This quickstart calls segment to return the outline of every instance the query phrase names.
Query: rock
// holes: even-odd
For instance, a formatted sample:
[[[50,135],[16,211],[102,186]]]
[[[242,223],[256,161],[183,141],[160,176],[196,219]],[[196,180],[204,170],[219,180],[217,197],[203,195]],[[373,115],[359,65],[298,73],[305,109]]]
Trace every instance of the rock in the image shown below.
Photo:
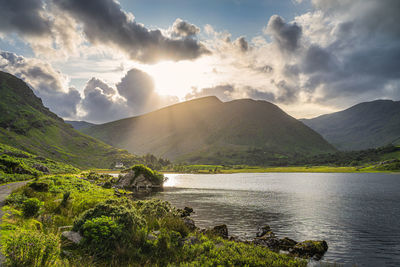
[[[62,237],[63,237],[68,240],[75,244],[79,244],[82,239],[82,237],[78,232],[70,231],[65,231],[63,232],[62,233]]]
[[[274,233],[274,231],[273,233],[267,224],[266,226],[262,227],[257,235],[264,233],[262,236],[254,238],[253,243],[254,244],[263,246],[273,250],[278,251],[279,249],[279,240]]]
[[[181,209],[181,217],[186,217],[190,216],[191,213],[193,213],[193,208],[189,207],[185,207],[182,211]]]
[[[283,237],[285,238],[279,240],[279,249],[282,250],[288,251],[294,247],[297,243],[296,241],[287,237]]]
[[[209,231],[213,234],[219,236],[225,239],[229,238],[228,237],[228,230],[227,225],[223,224],[222,225],[218,225],[216,226],[212,229]]]
[[[328,245],[326,241],[318,241],[309,240],[299,243],[297,243],[290,252],[294,255],[299,257],[306,258],[314,258],[317,260],[321,259],[322,257],[328,249]]]
[[[34,164],[33,167],[34,168],[39,171],[43,172],[44,173],[48,173],[46,174],[50,173],[50,169],[49,171],[48,167],[45,166],[40,164]]]
[[[183,220],[185,224],[189,229],[190,230],[192,231],[197,229],[197,228],[194,221],[192,219],[184,217]]]
[[[29,186],[29,187],[38,192],[48,192],[49,188],[49,184],[42,182],[32,182]]]
[[[271,231],[271,229],[269,225],[264,225],[266,226],[261,227],[256,234],[256,237],[261,237],[265,235],[267,233]]]

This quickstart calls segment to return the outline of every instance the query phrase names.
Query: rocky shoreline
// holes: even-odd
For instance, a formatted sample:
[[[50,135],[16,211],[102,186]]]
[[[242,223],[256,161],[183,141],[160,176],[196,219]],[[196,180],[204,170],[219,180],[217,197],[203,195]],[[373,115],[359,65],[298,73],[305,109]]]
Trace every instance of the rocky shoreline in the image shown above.
[[[212,228],[202,229],[196,226],[194,220],[189,218],[194,209],[187,207],[181,210],[182,218],[189,229],[197,231],[207,235],[215,235],[231,241],[252,244],[258,246],[263,246],[275,252],[283,253],[298,257],[307,259],[320,260],[328,249],[328,243],[324,240],[308,240],[300,242],[294,240],[287,237],[279,238],[276,235],[271,229],[269,225],[265,225],[259,228],[255,237],[251,240],[244,240],[238,237],[229,235],[228,227],[224,224],[216,226]],[[185,240],[184,242],[196,243],[196,240]]]

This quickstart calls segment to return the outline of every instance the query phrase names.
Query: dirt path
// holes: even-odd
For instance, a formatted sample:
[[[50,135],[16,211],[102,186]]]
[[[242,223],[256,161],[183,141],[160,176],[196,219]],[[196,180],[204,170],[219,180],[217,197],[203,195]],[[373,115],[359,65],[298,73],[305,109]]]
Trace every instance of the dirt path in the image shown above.
[[[2,207],[4,206],[6,197],[14,190],[24,185],[30,181],[23,181],[21,182],[17,182],[4,185],[0,186],[0,222],[3,215]],[[0,252],[0,266],[3,266],[4,257]]]

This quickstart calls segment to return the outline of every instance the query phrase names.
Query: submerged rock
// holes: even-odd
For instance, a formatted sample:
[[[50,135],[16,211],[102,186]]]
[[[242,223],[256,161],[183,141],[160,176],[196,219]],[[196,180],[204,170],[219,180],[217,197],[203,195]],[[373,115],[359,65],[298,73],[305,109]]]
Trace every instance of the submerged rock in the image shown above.
[[[290,252],[294,255],[299,257],[308,258],[314,258],[318,260],[322,258],[322,257],[328,249],[328,245],[326,241],[322,240],[323,241],[319,241],[307,240],[308,241],[301,242],[296,244]]]

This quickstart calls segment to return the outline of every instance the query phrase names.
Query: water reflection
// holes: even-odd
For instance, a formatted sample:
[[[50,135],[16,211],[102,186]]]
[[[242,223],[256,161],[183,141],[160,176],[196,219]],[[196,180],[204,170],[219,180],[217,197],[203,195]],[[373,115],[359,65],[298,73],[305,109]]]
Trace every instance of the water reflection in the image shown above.
[[[253,238],[258,227],[268,223],[280,237],[287,236],[298,240],[315,239],[326,239],[330,247],[324,259],[350,265],[354,263],[369,266],[400,266],[400,247],[398,243],[400,236],[400,176],[379,174],[303,174],[267,173],[263,174],[170,175],[164,191],[155,196],[167,200],[177,207],[192,206],[196,213],[192,216],[201,228],[223,223],[227,224],[231,234],[247,238]]]

